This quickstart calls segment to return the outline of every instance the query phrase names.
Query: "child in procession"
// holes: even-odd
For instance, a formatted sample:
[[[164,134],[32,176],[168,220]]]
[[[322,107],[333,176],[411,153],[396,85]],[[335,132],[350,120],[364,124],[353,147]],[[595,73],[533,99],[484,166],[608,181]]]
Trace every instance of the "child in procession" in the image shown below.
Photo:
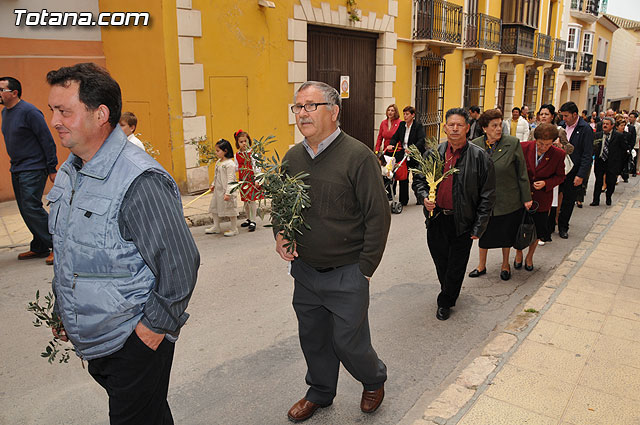
[[[251,138],[248,133],[240,129],[234,135],[237,149],[236,160],[239,176],[239,181],[245,182],[239,190],[241,199],[244,203],[244,209],[247,219],[241,225],[241,227],[248,227],[249,232],[255,231],[256,227],[255,221],[257,214],[258,200],[263,198],[260,187],[255,185],[255,165],[252,157],[251,144]]]
[[[215,168],[215,172],[214,181],[210,188],[213,192],[213,196],[209,208],[209,210],[213,217],[213,226],[206,229],[204,233],[211,234],[218,234],[221,232],[220,223],[220,217],[229,217],[231,224],[230,229],[224,232],[223,235],[229,237],[238,235],[237,222],[237,201],[236,194],[231,192],[233,188],[232,183],[236,181],[236,166],[235,166],[233,149],[229,141],[221,139],[215,144],[215,153],[218,158]]]

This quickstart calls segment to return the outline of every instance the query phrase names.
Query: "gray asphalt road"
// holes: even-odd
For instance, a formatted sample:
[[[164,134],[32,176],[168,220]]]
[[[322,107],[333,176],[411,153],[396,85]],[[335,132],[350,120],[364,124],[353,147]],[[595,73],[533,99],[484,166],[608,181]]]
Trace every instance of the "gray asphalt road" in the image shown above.
[[[176,424],[287,424],[286,411],[306,392],[304,360],[297,339],[297,325],[291,304],[292,280],[287,274],[286,264],[275,254],[270,230],[260,226],[254,234],[243,231],[235,239],[204,234],[204,228],[193,228],[202,258],[199,280],[189,308],[191,317],[177,345],[169,396]],[[504,282],[499,279],[500,252],[489,253],[488,274],[480,278],[465,280],[461,296],[450,320],[441,323],[435,319],[436,297],[439,286],[426,246],[422,212],[420,207],[409,205],[401,215],[394,216],[388,244],[381,266],[372,279],[370,316],[374,346],[389,368],[386,399],[377,413],[368,416],[359,412],[361,386],[345,370],[341,372],[338,394],[332,406],[317,413],[308,424],[380,424],[409,423],[420,415],[430,400],[436,397],[450,379],[473,358],[494,329],[499,329],[524,299],[539,287],[547,275],[584,236],[597,216],[605,211],[606,207],[575,209],[569,240],[561,240],[556,234],[553,242],[536,251],[534,272],[514,271],[512,280]],[[67,365],[50,365],[38,356],[50,337],[46,330],[32,327],[30,314],[24,309],[38,288],[44,293],[50,286],[52,269],[40,261],[16,262],[17,251],[0,251],[0,344],[2,355],[0,366],[0,424],[107,424],[107,396],[75,358]],[[620,183],[615,196],[619,200],[628,186],[637,184],[636,178],[629,185]],[[476,266],[477,250],[474,246],[468,270]]]

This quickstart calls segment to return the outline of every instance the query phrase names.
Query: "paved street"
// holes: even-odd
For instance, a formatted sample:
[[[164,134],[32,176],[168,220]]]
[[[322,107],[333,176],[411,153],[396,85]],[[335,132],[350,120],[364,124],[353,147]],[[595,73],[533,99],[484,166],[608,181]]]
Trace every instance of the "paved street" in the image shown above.
[[[262,227],[252,234],[243,231],[235,239],[205,234],[203,227],[193,227],[193,232],[203,258],[198,283],[189,308],[191,317],[177,345],[169,396],[176,424],[287,424],[286,412],[305,392],[305,363],[298,343],[295,317],[291,304],[292,280],[287,274],[286,264],[275,254],[270,230]],[[571,250],[580,243],[597,218],[606,211],[606,207],[575,209],[569,240],[562,240],[555,234],[553,243],[537,249],[534,272],[514,271],[511,281],[504,282],[499,279],[500,255],[498,251],[489,252],[488,275],[475,279],[466,278],[461,296],[450,320],[441,323],[435,319],[435,300],[439,287],[425,243],[424,219],[420,208],[410,204],[400,216],[394,216],[388,244],[381,266],[372,279],[370,317],[374,346],[389,368],[385,402],[376,414],[368,416],[359,412],[361,386],[345,371],[341,372],[338,394],[332,407],[319,411],[307,424],[409,424],[423,416],[425,409],[480,352],[486,341],[500,331],[513,315]],[[50,287],[52,269],[42,261],[16,262],[17,249],[2,249],[0,253],[0,349],[3,359],[0,365],[0,424],[107,424],[107,397],[75,357],[66,365],[50,365],[38,356],[50,338],[47,330],[34,328],[25,308],[37,289],[45,293]],[[638,178],[627,184],[619,183],[614,199],[624,197],[624,191],[637,184]],[[475,268],[478,249],[474,247],[468,270]]]

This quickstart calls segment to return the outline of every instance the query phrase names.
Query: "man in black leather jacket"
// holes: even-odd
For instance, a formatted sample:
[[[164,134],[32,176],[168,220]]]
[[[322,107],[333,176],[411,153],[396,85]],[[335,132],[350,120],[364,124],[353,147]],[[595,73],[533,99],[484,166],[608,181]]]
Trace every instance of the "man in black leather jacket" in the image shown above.
[[[415,174],[412,187],[418,201],[424,205],[427,229],[427,241],[432,258],[435,264],[439,281],[441,285],[436,316],[439,320],[447,320],[450,314],[450,308],[454,306],[458,297],[465,274],[470,252],[474,239],[479,239],[486,229],[495,201],[495,176],[493,163],[487,153],[481,148],[466,141],[466,134],[469,128],[469,115],[463,108],[454,108],[447,111],[444,130],[448,137],[448,141],[438,145],[438,154],[445,161],[444,172],[454,166],[459,171],[445,179],[438,185],[435,202],[428,200],[429,186],[424,176]]]

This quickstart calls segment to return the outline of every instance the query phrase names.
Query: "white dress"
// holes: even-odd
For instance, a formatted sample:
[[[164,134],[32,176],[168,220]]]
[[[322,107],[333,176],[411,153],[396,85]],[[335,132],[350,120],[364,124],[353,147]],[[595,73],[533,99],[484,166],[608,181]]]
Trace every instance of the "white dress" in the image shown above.
[[[232,187],[231,183],[236,182],[236,167],[233,159],[226,158],[217,162],[215,167],[214,184],[214,190],[209,209],[210,213],[223,217],[237,217],[237,197],[236,192],[231,193]],[[225,194],[230,196],[230,200],[225,202],[224,198]]]

